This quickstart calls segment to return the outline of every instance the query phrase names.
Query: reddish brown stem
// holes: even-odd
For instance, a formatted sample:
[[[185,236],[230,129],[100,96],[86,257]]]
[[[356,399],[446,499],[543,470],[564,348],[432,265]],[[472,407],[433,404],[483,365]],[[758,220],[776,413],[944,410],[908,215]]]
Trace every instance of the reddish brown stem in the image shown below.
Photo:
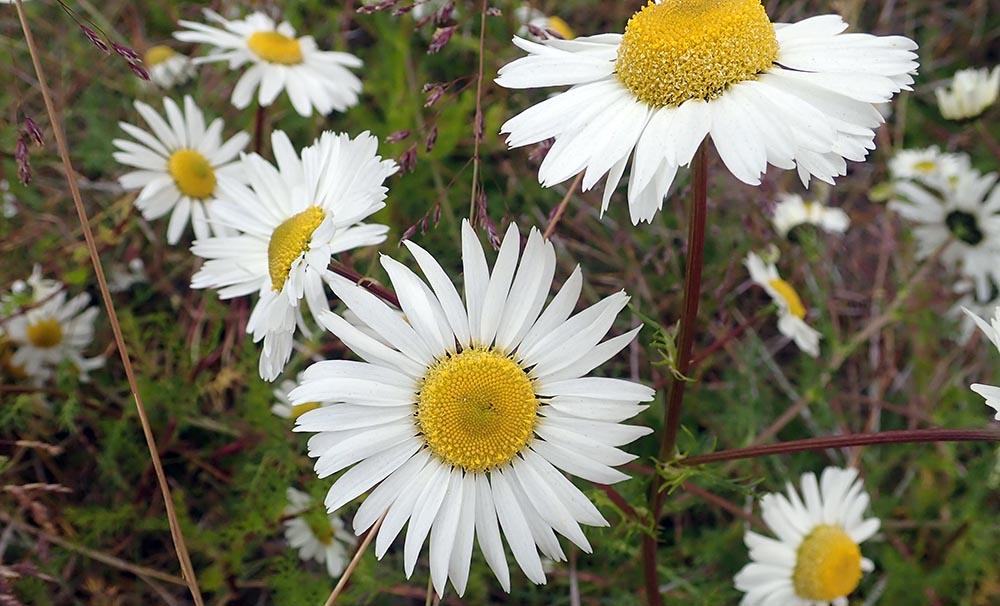
[[[939,428],[933,429],[897,430],[869,433],[861,433],[804,439],[743,448],[726,450],[677,460],[678,464],[689,466],[740,459],[754,458],[766,456],[853,446],[907,443],[979,441],[1000,442],[1000,431],[988,429],[960,429]]]

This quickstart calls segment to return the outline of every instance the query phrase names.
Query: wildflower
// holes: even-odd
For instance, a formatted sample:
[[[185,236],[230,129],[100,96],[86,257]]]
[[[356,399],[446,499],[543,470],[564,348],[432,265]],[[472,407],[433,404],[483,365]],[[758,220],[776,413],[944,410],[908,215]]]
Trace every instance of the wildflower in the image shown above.
[[[796,291],[789,283],[782,279],[773,263],[765,263],[757,253],[750,252],[744,262],[754,282],[764,288],[778,308],[778,329],[784,335],[792,339],[799,349],[816,358],[819,353],[819,341],[822,335],[805,322],[806,309]]]
[[[736,588],[747,593],[740,602],[741,606],[788,606],[804,604],[812,606],[847,606],[847,596],[855,590],[864,573],[874,570],[874,563],[861,556],[859,544],[871,537],[880,527],[879,518],[862,518],[870,500],[856,469],[827,467],[818,482],[814,473],[803,474],[801,478],[801,498],[791,483],[787,484],[787,497],[779,493],[769,493],[760,500],[763,520],[778,539],[773,539],[748,530],[744,538],[751,560],[735,577]]]
[[[922,259],[943,248],[940,259],[948,267],[975,281],[977,297],[987,299],[990,289],[990,281],[1000,283],[1000,214],[1000,188],[994,187],[998,177],[996,173],[982,174],[972,168],[958,173],[955,178],[943,184],[942,190],[936,191],[911,181],[900,181],[893,184],[895,198],[889,202],[889,207],[905,218],[917,224],[914,230],[918,246],[917,255]]]
[[[240,20],[229,20],[206,8],[203,12],[207,20],[220,24],[221,28],[181,19],[178,24],[189,29],[173,34],[178,40],[208,44],[215,48],[206,56],[194,59],[195,63],[227,61],[230,69],[237,69],[248,63],[253,64],[242,75],[233,90],[231,100],[235,107],[242,109],[249,106],[258,87],[257,101],[262,106],[270,106],[282,90],[286,91],[295,111],[306,118],[315,111],[325,116],[335,110],[341,112],[358,103],[361,81],[346,68],[361,68],[362,61],[349,53],[320,50],[311,36],[296,37],[295,29],[287,22],[277,23],[264,13],[257,11]]]
[[[284,131],[272,133],[272,149],[278,164],[276,168],[255,153],[242,160],[253,191],[243,196],[220,199],[212,213],[219,222],[238,231],[240,235],[197,239],[191,252],[208,260],[192,278],[192,288],[218,288],[220,298],[227,299],[258,292],[260,297],[249,318],[247,331],[252,333],[254,342],[264,341],[258,371],[265,380],[275,380],[290,357],[296,326],[308,334],[299,303],[304,299],[313,316],[329,308],[323,285],[332,255],[361,246],[376,245],[385,239],[388,227],[360,222],[383,207],[387,189],[381,184],[398,169],[396,163],[376,155],[378,139],[366,132],[351,140],[348,135],[325,132],[298,156]]]
[[[157,86],[163,89],[168,89],[186,82],[195,76],[195,67],[190,58],[182,54],[178,53],[168,46],[162,45],[156,45],[149,48],[143,56],[143,62],[148,69],[150,80]]]
[[[523,38],[530,36],[536,39],[531,33],[531,27],[551,35],[552,31],[563,39],[570,40],[576,38],[575,33],[569,25],[560,17],[547,15],[541,11],[528,5],[523,5],[515,10],[515,18],[522,25],[516,34]]]
[[[250,140],[249,134],[239,132],[224,143],[221,138],[224,122],[218,117],[206,128],[203,114],[190,96],[184,96],[184,114],[172,99],[164,98],[167,121],[147,104],[135,100],[134,106],[151,129],[152,133],[125,122],[118,122],[121,128],[136,140],[115,139],[112,143],[120,150],[112,154],[117,162],[140,169],[119,177],[121,186],[130,190],[141,189],[134,205],[151,221],[171,213],[167,229],[167,242],[174,245],[178,242],[189,220],[197,238],[206,238],[213,232],[225,234],[211,220],[213,203],[222,195],[243,196],[245,179],[242,169],[236,158]]]
[[[15,373],[29,378],[37,385],[51,378],[54,369],[64,362],[72,364],[81,380],[87,380],[87,373],[104,365],[103,357],[84,358],[82,353],[93,341],[95,320],[99,310],[95,307],[88,307],[90,296],[84,292],[67,301],[63,285],[56,281],[42,278],[40,267],[36,266],[31,276],[26,282],[22,296],[27,295],[26,305],[14,311],[9,317],[0,320],[0,333],[4,334],[8,342],[16,349],[7,364]]]
[[[508,229],[491,274],[480,243],[467,220],[462,227],[465,303],[436,259],[413,242],[405,242],[427,279],[427,284],[403,265],[383,255],[382,263],[394,286],[404,317],[352,282],[336,277],[330,285],[343,302],[390,345],[369,337],[335,313],[322,313],[320,322],[367,362],[322,361],[306,369],[301,386],[291,392],[292,403],[315,401],[332,403],[299,417],[295,431],[319,432],[308,441],[319,478],[343,471],[324,501],[331,513],[372,488],[353,520],[354,532],[361,533],[386,514],[374,544],[380,559],[409,520],[403,551],[405,573],[410,577],[425,539],[430,535],[430,573],[435,590],[441,596],[449,578],[460,596],[466,588],[474,536],[504,589],[510,591],[509,569],[501,540],[501,530],[519,566],[533,583],[546,582],[538,551],[556,561],[566,560],[554,530],[588,553],[592,550],[579,525],[606,526],[607,522],[585,495],[559,471],[607,485],[628,478],[613,468],[636,458],[617,448],[651,432],[647,428],[620,424],[643,410],[655,391],[627,380],[586,376],[633,340],[638,329],[601,342],[629,298],[621,291],[570,317],[581,291],[582,277],[578,267],[543,312],[556,265],[555,249],[533,228],[522,256],[515,224]]]
[[[1000,305],[994,309],[994,316],[989,324],[982,318],[967,309],[962,310],[972,319],[982,332],[986,335],[996,348],[1000,351]],[[995,419],[1000,421],[1000,387],[993,386],[977,383],[970,386],[972,390],[983,397],[986,401],[987,405],[997,410]]]
[[[679,166],[688,165],[702,141],[709,135],[728,170],[746,184],[757,185],[768,164],[785,169],[796,168],[804,185],[813,176],[828,182],[847,171],[845,159],[861,162],[874,147],[874,129],[884,121],[874,105],[909,87],[917,67],[914,41],[904,37],[878,37],[866,34],[841,34],[848,26],[838,15],[824,15],[791,24],[771,24],[758,0],[673,0],[649,3],[629,20],[624,35],[604,34],[570,40],[529,41],[515,36],[514,44],[530,54],[501,68],[496,83],[515,89],[571,85],[567,91],[530,108],[504,123],[500,132],[509,134],[508,146],[517,147],[556,138],[539,171],[539,182],[550,187],[584,171],[583,190],[591,189],[603,175],[608,174],[601,210],[605,209],[634,152],[628,188],[629,213],[633,222],[650,221],[660,207]]]
[[[889,162],[890,177],[895,181],[911,180],[938,190],[944,189],[954,184],[960,177],[972,170],[969,158],[966,154],[961,154],[941,152],[936,145],[923,149],[907,149],[897,152]]]
[[[801,195],[781,193],[772,218],[775,228],[782,237],[787,237],[794,227],[805,224],[810,224],[818,226],[828,232],[840,234],[844,233],[850,225],[850,220],[847,214],[841,209],[828,207],[817,201],[805,202]]]
[[[985,68],[960,70],[955,73],[950,88],[942,87],[934,90],[940,111],[943,117],[949,120],[966,120],[977,117],[996,102],[1000,91],[1000,65],[991,70]]]
[[[331,515],[315,515],[317,509],[309,495],[290,486],[286,491],[288,503],[283,513],[287,518],[283,523],[285,529],[284,534],[288,545],[298,550],[300,559],[304,561],[313,560],[325,565],[328,573],[333,578],[338,578],[343,572],[348,561],[349,551],[355,546],[356,540],[345,528],[343,521],[338,517]]]

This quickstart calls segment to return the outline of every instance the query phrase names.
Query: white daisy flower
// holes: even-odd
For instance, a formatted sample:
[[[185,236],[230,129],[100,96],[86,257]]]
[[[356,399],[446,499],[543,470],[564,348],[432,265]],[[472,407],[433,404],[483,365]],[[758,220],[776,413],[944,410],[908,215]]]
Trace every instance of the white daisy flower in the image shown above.
[[[889,162],[889,169],[890,177],[895,180],[913,180],[936,189],[941,190],[952,185],[962,176],[972,171],[969,156],[965,154],[947,153],[941,152],[936,145],[923,149],[907,149],[897,152]]]
[[[805,224],[815,225],[830,233],[843,234],[850,225],[850,218],[842,209],[825,206],[818,201],[805,202],[801,195],[781,193],[772,218],[772,222],[775,228],[782,237],[787,237],[791,230],[797,226]]]
[[[985,300],[990,294],[990,281],[1000,284],[1000,188],[994,187],[998,177],[996,173],[981,174],[973,168],[958,174],[956,179],[938,192],[911,181],[898,181],[893,185],[894,199],[889,202],[889,208],[916,224],[914,231],[918,245],[917,256],[924,259],[942,247],[941,260],[948,267],[975,281],[977,297]]]
[[[277,401],[271,406],[270,411],[275,415],[281,418],[288,419],[296,419],[303,414],[321,406],[316,402],[307,402],[296,406],[292,404],[288,394],[302,381],[302,374],[300,373],[295,380],[288,379],[281,381],[278,387],[273,392],[274,396]]]
[[[997,101],[1000,90],[1000,65],[991,70],[985,68],[960,70],[956,72],[951,83],[951,88],[941,87],[934,90],[940,111],[943,117],[949,120],[965,120],[977,117]]]
[[[533,583],[546,582],[539,553],[559,562],[566,559],[555,533],[562,534],[587,553],[592,550],[579,525],[604,526],[608,524],[591,502],[560,471],[605,485],[628,478],[613,468],[636,458],[617,448],[651,432],[648,428],[620,424],[646,408],[655,391],[627,380],[585,376],[632,342],[639,328],[601,342],[629,298],[621,291],[572,316],[583,281],[578,267],[543,312],[556,265],[555,249],[533,228],[518,264],[520,237],[515,224],[507,230],[491,273],[481,245],[468,222],[462,224],[465,303],[436,259],[412,242],[405,243],[426,277],[426,283],[405,266],[383,255],[382,263],[398,296],[405,319],[369,292],[338,276],[330,283],[339,298],[390,345],[365,335],[339,315],[323,312],[319,321],[365,361],[322,361],[306,369],[301,386],[291,393],[292,402],[332,402],[299,418],[295,431],[320,432],[309,440],[309,455],[317,458],[315,469],[321,479],[343,471],[324,501],[331,513],[373,488],[352,521],[358,535],[386,514],[374,544],[380,559],[409,520],[403,551],[405,573],[409,577],[429,533],[431,579],[439,596],[449,579],[460,596],[466,588],[474,536],[503,589],[510,591],[509,569],[501,538],[501,531],[518,565]]]
[[[751,531],[746,532],[744,539],[752,560],[734,577],[736,589],[746,592],[739,606],[844,606],[848,604],[847,596],[855,590],[864,573],[874,570],[874,563],[861,556],[859,544],[873,536],[881,526],[878,518],[862,518],[870,500],[856,469],[827,467],[818,482],[814,473],[803,473],[801,480],[801,497],[789,481],[786,488],[788,494],[768,493],[761,500],[762,519],[778,539],[773,539]]]
[[[39,384],[49,379],[56,367],[67,360],[73,365],[81,380],[87,380],[87,373],[104,365],[103,357],[85,358],[82,353],[93,341],[95,319],[99,312],[98,307],[88,307],[90,296],[84,292],[67,301],[62,284],[56,281],[41,278],[40,269],[37,265],[27,284],[32,289],[26,305],[0,321],[0,331],[16,349],[7,364],[13,370]]]
[[[259,10],[240,20],[228,20],[213,11],[204,9],[205,19],[220,24],[221,28],[181,19],[178,24],[189,29],[173,33],[174,37],[182,41],[208,44],[214,47],[208,56],[194,59],[196,63],[227,61],[230,69],[237,69],[248,63],[253,64],[240,78],[233,90],[231,100],[235,107],[242,109],[249,106],[258,87],[257,99],[260,106],[270,106],[282,90],[286,91],[293,107],[298,114],[307,118],[314,110],[323,115],[336,111],[342,112],[358,102],[362,82],[347,68],[360,68],[363,61],[349,53],[320,50],[312,36],[295,37],[295,29],[287,22],[277,23]]]
[[[969,316],[982,332],[986,335],[996,348],[1000,351],[1000,306],[994,307],[994,315],[989,324],[982,318],[968,309],[963,308],[963,311]],[[971,389],[978,394],[985,398],[987,405],[997,410],[995,419],[1000,421],[1000,387],[976,383],[971,385]]]
[[[516,34],[523,38],[537,39],[530,31],[529,26],[548,32],[556,32],[562,39],[569,40],[576,38],[575,31],[560,17],[547,15],[541,11],[528,5],[523,5],[515,10],[515,18],[522,25]]]
[[[813,176],[828,182],[847,171],[845,159],[861,162],[874,147],[874,129],[884,121],[873,104],[888,101],[894,93],[908,89],[917,67],[914,42],[907,38],[841,33],[849,26],[837,15],[818,16],[793,24],[771,24],[758,0],[672,0],[659,3],[651,1],[630,19],[624,34],[604,34],[570,40],[548,40],[538,43],[515,37],[514,44],[530,54],[501,68],[496,83],[515,89],[571,85],[571,89],[524,111],[501,126],[511,148],[556,138],[539,170],[539,181],[545,187],[560,183],[585,170],[582,189],[587,190],[608,173],[602,205],[604,211],[634,152],[628,186],[628,203],[632,222],[652,221],[679,167],[689,164],[702,141],[710,135],[719,154],[731,173],[746,184],[757,185],[768,164],[785,169],[796,168],[804,185]]]
[[[178,242],[189,220],[197,238],[225,234],[212,221],[213,202],[223,195],[238,197],[246,196],[245,177],[237,156],[250,141],[250,136],[241,131],[223,143],[221,136],[224,124],[221,118],[216,118],[206,127],[203,114],[190,96],[185,96],[183,114],[173,99],[165,98],[166,121],[146,103],[135,101],[134,106],[151,129],[152,133],[125,122],[119,122],[119,127],[136,140],[114,139],[113,143],[119,150],[112,155],[118,162],[140,169],[121,176],[118,181],[127,190],[141,189],[134,203],[146,219],[152,220],[171,213],[167,231],[167,242],[174,245]]]
[[[804,321],[806,309],[794,288],[780,276],[774,263],[765,263],[757,253],[749,252],[744,262],[754,282],[764,288],[778,308],[778,331],[793,340],[799,349],[813,357],[818,357],[821,333],[812,328]]]
[[[163,89],[169,89],[189,81],[196,74],[196,69],[191,59],[185,55],[178,53],[169,46],[161,45],[156,45],[149,48],[143,55],[143,62],[147,69],[152,83]]]
[[[244,157],[243,163],[253,191],[242,197],[220,199],[212,213],[219,222],[240,232],[237,236],[197,239],[192,246],[193,253],[208,260],[192,278],[192,288],[217,288],[222,300],[258,292],[260,297],[249,318],[247,331],[252,333],[254,342],[263,341],[259,375],[269,381],[276,378],[290,357],[296,326],[308,335],[299,304],[304,297],[312,316],[330,309],[322,282],[333,254],[385,241],[387,226],[360,222],[383,207],[387,189],[382,183],[399,168],[393,161],[376,156],[378,139],[366,132],[352,140],[345,134],[324,133],[312,145],[303,149],[300,159],[284,131],[272,133],[272,150],[277,162],[277,169],[255,153]]]
[[[343,573],[356,542],[339,517],[323,513],[320,507],[314,505],[311,496],[290,486],[285,492],[289,503],[284,510],[284,516],[291,517],[283,522],[286,541],[293,548],[297,549],[301,560],[305,561],[314,560],[325,565],[328,573],[333,578],[337,578]]]

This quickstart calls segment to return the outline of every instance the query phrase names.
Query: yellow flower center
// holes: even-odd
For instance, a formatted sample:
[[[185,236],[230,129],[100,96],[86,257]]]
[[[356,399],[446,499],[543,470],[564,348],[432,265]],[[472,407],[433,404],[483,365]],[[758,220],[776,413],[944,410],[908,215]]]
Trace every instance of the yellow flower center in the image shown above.
[[[288,277],[293,263],[301,255],[309,249],[309,243],[313,233],[323,221],[326,215],[325,211],[317,206],[312,206],[291,217],[277,227],[272,234],[268,246],[269,273],[273,290],[280,291]]]
[[[548,16],[547,28],[559,34],[563,39],[570,40],[575,38],[575,33],[569,25],[564,20],[557,16]]]
[[[63,331],[60,323],[54,319],[44,319],[32,324],[28,325],[26,331],[28,339],[34,346],[41,348],[51,348],[56,346],[62,342],[63,336]]]
[[[335,533],[328,516],[322,507],[317,507],[311,509],[305,516],[305,521],[316,538],[323,545],[328,546],[332,543]]]
[[[267,62],[285,65],[296,65],[303,62],[301,46],[298,40],[289,37],[275,31],[260,31],[254,33],[248,38],[247,43],[250,50],[263,60]]]
[[[524,370],[512,359],[491,349],[472,348],[448,357],[434,364],[424,377],[417,400],[417,423],[430,450],[447,463],[461,468],[468,472],[479,472],[498,467],[508,462],[525,447],[532,435],[537,416],[538,402],[530,380]]]
[[[293,420],[306,413],[312,410],[319,408],[320,404],[317,402],[309,402],[297,405],[291,407],[291,417]]]
[[[616,64],[617,78],[641,101],[653,107],[677,106],[691,99],[709,100],[718,97],[731,85],[752,79],[772,65],[778,53],[778,45],[774,30],[759,0],[664,0],[659,4],[651,1],[629,19],[619,50]]]
[[[860,547],[839,527],[831,525],[821,525],[816,527],[803,540],[797,551],[795,568],[793,574],[794,588],[798,597],[810,600],[826,602],[848,595],[855,590],[862,576]]]
[[[177,54],[172,48],[164,45],[156,45],[149,48],[146,52],[143,58],[144,63],[148,66],[154,66],[162,63],[166,61]]]
[[[805,308],[795,289],[788,283],[780,278],[776,278],[769,281],[769,285],[781,298],[787,306],[790,313],[800,319],[805,318]]]
[[[928,174],[932,172],[936,169],[936,163],[931,160],[926,160],[915,163],[913,167],[915,171],[919,173]]]
[[[214,193],[216,185],[216,176],[213,168],[205,156],[194,150],[185,148],[173,152],[168,161],[168,171],[181,193],[194,199],[204,199],[209,197]]]

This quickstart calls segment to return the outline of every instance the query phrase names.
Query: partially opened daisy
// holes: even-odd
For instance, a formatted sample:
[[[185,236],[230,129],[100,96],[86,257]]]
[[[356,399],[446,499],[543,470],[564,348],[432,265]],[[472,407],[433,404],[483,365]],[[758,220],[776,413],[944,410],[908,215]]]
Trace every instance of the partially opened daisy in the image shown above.
[[[801,350],[814,357],[818,356],[821,334],[805,322],[806,309],[794,288],[780,276],[774,263],[765,263],[757,253],[749,252],[744,262],[753,281],[765,289],[778,308],[778,329],[784,335],[792,339]]]
[[[295,29],[287,22],[277,23],[264,13],[257,11],[240,20],[229,20],[206,8],[204,14],[207,20],[222,27],[182,20],[178,24],[188,29],[174,33],[174,37],[183,41],[209,44],[215,48],[206,56],[195,59],[196,63],[227,61],[230,69],[238,69],[250,62],[250,67],[243,73],[232,92],[231,101],[238,109],[249,107],[257,90],[257,101],[262,106],[270,106],[282,90],[286,91],[297,114],[307,117],[315,111],[326,116],[333,111],[344,111],[358,102],[362,82],[347,68],[360,68],[363,61],[348,53],[320,50],[312,36],[296,37]]]
[[[512,148],[556,138],[538,172],[542,186],[556,185],[585,170],[582,188],[589,189],[607,174],[602,210],[606,208],[632,156],[628,188],[629,211],[633,223],[652,220],[680,166],[688,165],[702,141],[709,135],[726,166],[741,181],[756,186],[769,164],[785,169],[796,168],[804,185],[813,176],[828,182],[847,171],[845,159],[861,162],[874,146],[874,130],[883,120],[873,104],[889,101],[893,94],[907,88],[917,67],[914,42],[907,38],[842,33],[849,26],[836,14],[814,17],[792,24],[771,24],[759,0],[665,0],[649,3],[630,19],[624,33],[537,42],[516,38],[513,43],[530,54],[501,68],[496,83],[512,89],[572,85],[570,89],[516,115],[502,126]]]
[[[139,169],[121,176],[118,181],[127,190],[141,190],[134,205],[150,220],[171,214],[167,229],[167,242],[176,245],[189,221],[197,238],[224,233],[211,221],[212,205],[220,196],[243,197],[246,191],[244,173],[236,157],[250,141],[249,134],[239,132],[226,141],[222,141],[223,120],[217,117],[206,127],[204,115],[190,96],[185,96],[183,113],[171,98],[164,99],[167,121],[151,107],[139,100],[133,104],[153,133],[121,121],[118,126],[136,140],[116,139],[111,142],[119,149],[112,155],[118,162]]]
[[[918,245],[917,256],[924,259],[942,248],[941,259],[947,266],[976,282],[977,297],[984,300],[989,296],[991,282],[1000,284],[1000,187],[995,187],[998,177],[996,173],[981,174],[973,168],[958,173],[938,190],[926,187],[916,181],[898,181],[893,184],[894,199],[890,201],[889,208],[916,224],[914,231]]]
[[[806,224],[818,226],[828,232],[840,234],[844,233],[850,225],[850,218],[844,211],[838,208],[829,207],[816,200],[805,201],[801,195],[781,193],[775,207],[772,222],[775,228],[783,237],[787,237],[795,227]]]
[[[318,432],[308,443],[320,478],[342,472],[324,501],[331,513],[373,488],[354,517],[354,531],[360,534],[386,514],[374,544],[380,559],[408,521],[403,551],[405,573],[409,576],[429,535],[430,573],[435,590],[442,596],[449,578],[460,596],[466,587],[474,538],[503,588],[509,591],[510,577],[502,536],[524,574],[535,583],[546,582],[540,553],[556,561],[566,559],[556,532],[589,553],[592,549],[579,525],[607,526],[602,514],[562,472],[605,485],[628,478],[613,468],[636,458],[618,448],[651,431],[620,423],[644,410],[655,391],[628,380],[586,376],[633,341],[639,328],[603,341],[629,297],[620,291],[573,315],[583,282],[578,267],[546,307],[556,264],[554,248],[533,229],[520,256],[520,235],[513,223],[504,237],[492,273],[473,229],[465,222],[461,228],[465,302],[432,255],[412,242],[405,242],[427,281],[385,255],[381,261],[395,288],[404,316],[352,282],[337,277],[331,285],[344,304],[383,339],[372,338],[335,313],[322,313],[319,321],[365,361],[334,360],[315,363],[304,372],[302,385],[291,393],[292,403],[316,401],[332,403],[300,417],[295,431]]]
[[[514,14],[517,21],[522,24],[517,33],[521,37],[530,37],[534,40],[538,38],[531,31],[531,27],[545,33],[547,37],[556,37],[568,40],[575,38],[575,33],[566,21],[555,15],[551,16],[529,5],[522,5],[516,9]]]
[[[908,180],[915,181],[936,189],[941,190],[952,185],[963,175],[972,171],[969,155],[955,153],[941,152],[937,146],[922,149],[905,149],[897,152],[889,162],[889,172],[892,179],[897,181]]]
[[[31,289],[27,303],[23,308],[15,310],[9,317],[0,320],[0,331],[15,350],[7,364],[17,375],[28,377],[37,385],[49,379],[60,364],[68,362],[75,368],[80,379],[86,380],[88,372],[104,365],[104,359],[100,356],[89,358],[83,357],[83,352],[93,341],[95,319],[99,312],[97,307],[88,307],[91,295],[82,293],[67,301],[67,295],[60,283],[42,278],[38,266],[26,283]]]
[[[304,299],[312,315],[329,309],[323,282],[333,255],[353,248],[378,244],[386,238],[387,226],[360,222],[383,207],[387,189],[382,183],[398,169],[394,161],[377,156],[378,139],[366,132],[352,140],[348,135],[325,132],[298,156],[285,132],[275,130],[271,139],[277,168],[255,153],[242,159],[252,190],[244,197],[219,199],[213,215],[219,223],[239,231],[239,235],[195,240],[191,252],[208,260],[192,278],[192,288],[217,288],[222,300],[258,292],[259,298],[246,325],[255,342],[263,341],[259,370],[265,380],[275,380],[290,357],[296,326],[308,333],[299,304]]]
[[[995,104],[1000,94],[1000,65],[991,70],[986,68],[960,70],[956,72],[952,80],[950,88],[943,87],[935,89],[935,94],[941,114],[945,118],[951,120],[969,120],[982,114],[986,109]]]
[[[287,519],[283,522],[285,538],[289,545],[298,550],[299,556],[303,561],[314,560],[325,565],[328,574],[333,578],[338,578],[343,572],[357,539],[347,530],[341,518],[326,514],[320,506],[316,505],[308,494],[291,487],[286,490],[288,503],[283,512]]]
[[[989,324],[982,318],[967,309],[962,309],[975,323],[979,328],[989,339],[996,348],[1000,351],[1000,306],[997,306],[994,311],[994,315]],[[1000,421],[1000,387],[977,383],[971,385],[971,389],[975,392],[984,397],[987,405],[997,410],[995,419]]]
[[[163,89],[168,89],[186,82],[194,76],[196,71],[193,61],[188,57],[165,45],[155,45],[146,50],[143,56],[143,62],[147,68],[152,83]]]
[[[777,539],[748,531],[744,538],[752,560],[735,577],[736,589],[746,592],[739,606],[847,606],[849,596],[857,587],[864,573],[874,570],[874,563],[862,557],[859,545],[874,535],[880,527],[880,519],[863,517],[870,500],[856,469],[828,467],[823,472],[818,483],[814,473],[803,474],[801,480],[801,497],[791,483],[787,483],[787,495],[772,493],[765,495],[760,501],[762,518]]]
[[[990,279],[988,295],[984,298],[979,298],[975,282],[966,278],[956,281],[951,290],[958,298],[948,311],[946,316],[960,321],[960,330],[956,340],[963,343],[967,341],[975,333],[977,326],[973,319],[972,314],[982,317],[989,317],[997,305],[1000,305],[1000,287]]]

